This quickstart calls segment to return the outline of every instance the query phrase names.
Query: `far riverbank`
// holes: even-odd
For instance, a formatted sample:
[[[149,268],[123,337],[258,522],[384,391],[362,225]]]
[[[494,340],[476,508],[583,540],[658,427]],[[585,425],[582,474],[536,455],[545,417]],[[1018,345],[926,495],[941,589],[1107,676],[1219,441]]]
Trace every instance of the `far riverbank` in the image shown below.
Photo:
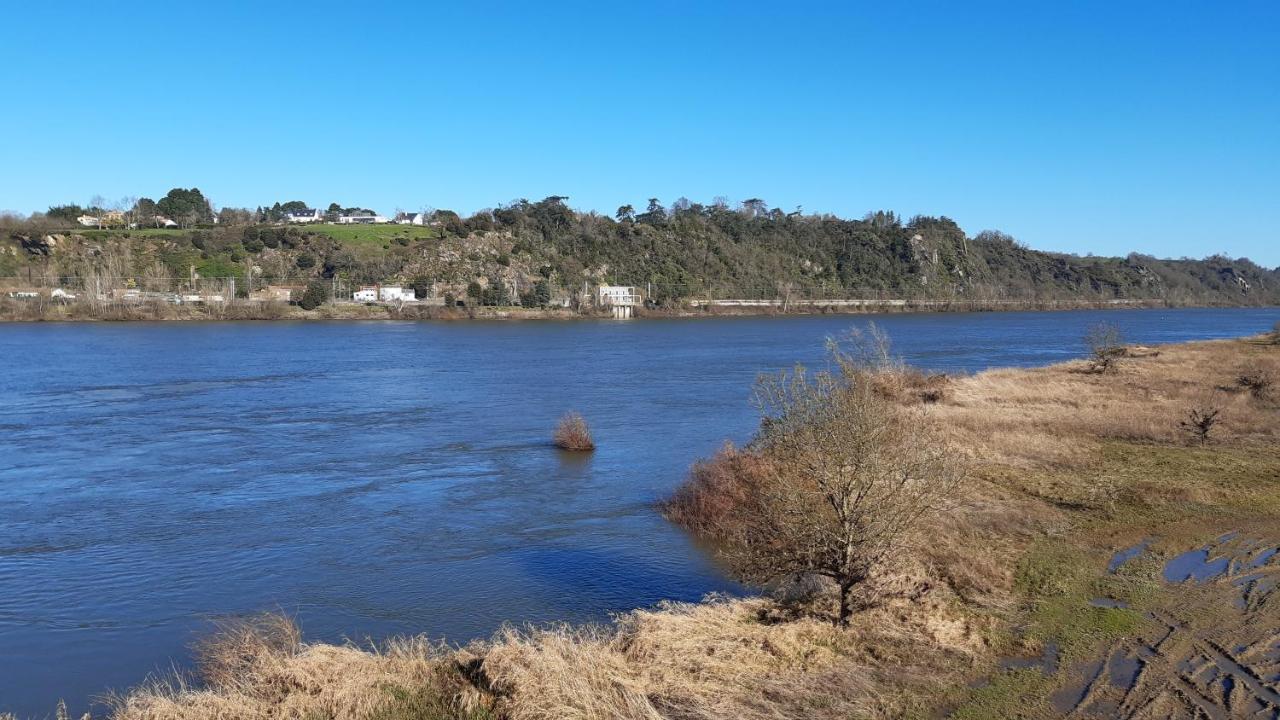
[[[449,306],[421,303],[388,304],[328,303],[312,310],[281,302],[236,301],[216,304],[178,305],[160,302],[60,302],[43,297],[30,299],[0,298],[0,322],[155,322],[309,320],[420,321],[511,320],[517,321],[606,319],[612,317],[609,308],[541,308],[477,306]],[[742,316],[756,317],[834,315],[858,315],[909,312],[918,313],[1040,311],[1214,307],[1267,307],[1183,304],[1161,299],[1087,300],[1000,300],[978,301],[897,299],[802,301],[732,299],[724,300],[693,300],[672,306],[634,308],[634,318],[708,318]]]

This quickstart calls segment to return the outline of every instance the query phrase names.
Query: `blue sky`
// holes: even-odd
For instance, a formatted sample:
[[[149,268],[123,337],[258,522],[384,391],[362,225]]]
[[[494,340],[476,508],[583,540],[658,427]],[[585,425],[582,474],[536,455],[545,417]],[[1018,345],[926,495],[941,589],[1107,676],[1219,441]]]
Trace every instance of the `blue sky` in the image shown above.
[[[367,2],[352,3],[14,3],[5,7],[0,79],[11,100],[0,115],[0,208],[25,212],[93,197],[161,196],[172,186],[200,186],[218,205],[253,206],[292,199],[393,209],[450,208],[465,212],[520,198],[568,195],[572,206],[611,213],[619,204],[660,200],[762,197],[772,206],[857,216],[874,209],[953,216],[970,233],[998,227],[1036,248],[1112,255],[1134,250],[1165,256],[1247,255],[1271,267],[1280,263],[1280,4],[1273,0],[1114,2],[752,3],[464,3]]]

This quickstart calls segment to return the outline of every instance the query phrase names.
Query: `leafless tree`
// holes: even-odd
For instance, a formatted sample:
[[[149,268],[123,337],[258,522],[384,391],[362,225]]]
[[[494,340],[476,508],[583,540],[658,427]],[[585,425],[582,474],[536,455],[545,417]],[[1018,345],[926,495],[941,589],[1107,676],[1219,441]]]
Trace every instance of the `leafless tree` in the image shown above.
[[[1091,326],[1084,337],[1084,341],[1089,353],[1093,368],[1096,372],[1104,373],[1114,368],[1119,360],[1126,352],[1123,335],[1116,326],[1106,322],[1102,322]]]
[[[118,210],[122,213],[126,227],[130,227],[141,223],[135,211],[137,206],[138,197],[134,196],[124,196],[116,204],[114,209]]]
[[[1209,441],[1212,430],[1220,420],[1221,407],[1211,404],[1205,404],[1200,406],[1189,408],[1184,420],[1179,423],[1180,427],[1189,434],[1194,441],[1203,444]]]
[[[898,563],[922,519],[939,509],[955,492],[964,475],[959,459],[934,429],[923,408],[904,406],[879,391],[881,374],[899,371],[893,364],[880,364],[876,358],[888,357],[882,335],[870,336],[871,347],[849,352],[833,340],[829,346],[833,369],[810,374],[800,365],[790,372],[761,379],[756,390],[764,421],[755,448],[769,459],[768,480],[756,484],[739,508],[738,530],[727,545],[726,558],[747,579],[762,582],[811,574],[830,578],[839,589],[838,625],[846,625],[856,606],[868,604],[870,597],[854,598],[872,574]]]

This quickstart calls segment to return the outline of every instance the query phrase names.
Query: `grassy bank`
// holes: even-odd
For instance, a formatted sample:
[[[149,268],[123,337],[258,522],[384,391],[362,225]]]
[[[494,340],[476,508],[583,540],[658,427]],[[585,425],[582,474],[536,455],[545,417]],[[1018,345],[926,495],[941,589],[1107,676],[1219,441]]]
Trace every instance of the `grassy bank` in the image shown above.
[[[1093,372],[1084,361],[1031,370],[995,370],[964,377],[931,377],[908,373],[888,385],[894,402],[915,409],[968,464],[968,480],[945,511],[930,517],[890,571],[870,578],[874,600],[838,628],[834,596],[823,592],[794,599],[754,598],[668,605],[626,613],[614,626],[511,629],[463,648],[442,647],[420,637],[395,640],[375,649],[304,642],[289,622],[270,616],[228,626],[201,647],[196,677],[145,686],[114,698],[115,719],[291,718],[728,719],[933,717],[947,712],[961,718],[1116,717],[1224,717],[1245,707],[1274,708],[1278,603],[1269,603],[1280,566],[1265,549],[1280,546],[1280,410],[1274,390],[1245,378],[1280,377],[1280,345],[1255,338],[1131,350],[1110,373]],[[707,508],[729,502],[761,451],[729,448],[690,475]],[[1199,583],[1165,579],[1167,560],[1207,546],[1209,558],[1229,557],[1223,573]],[[1192,409],[1219,409],[1207,442],[1199,442],[1183,426]],[[1145,542],[1130,561],[1112,565],[1114,553]]]

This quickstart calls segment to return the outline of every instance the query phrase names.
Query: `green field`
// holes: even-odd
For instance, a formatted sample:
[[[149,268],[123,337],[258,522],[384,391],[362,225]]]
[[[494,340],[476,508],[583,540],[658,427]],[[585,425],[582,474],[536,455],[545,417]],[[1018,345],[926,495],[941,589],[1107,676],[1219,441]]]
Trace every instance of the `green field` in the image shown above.
[[[436,229],[425,227],[387,224],[367,225],[344,225],[317,224],[304,226],[307,231],[312,231],[329,236],[342,243],[357,248],[367,248],[371,246],[382,246],[388,244],[397,238],[407,238],[411,240],[436,238],[440,235]]]

